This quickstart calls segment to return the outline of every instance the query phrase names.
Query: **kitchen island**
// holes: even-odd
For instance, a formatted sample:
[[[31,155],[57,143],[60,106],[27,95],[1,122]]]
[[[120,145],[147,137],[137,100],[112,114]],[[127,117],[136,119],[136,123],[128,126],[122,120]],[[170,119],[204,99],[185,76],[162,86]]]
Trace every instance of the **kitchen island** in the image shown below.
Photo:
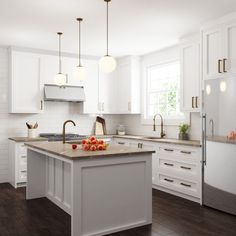
[[[71,144],[58,142],[36,142],[32,143],[26,143],[27,151],[27,161],[28,177],[26,195],[27,200],[37,198],[46,197],[66,212],[71,215],[71,236],[82,236],[103,235],[153,223],[152,222],[152,154],[155,151],[121,146],[110,146],[106,151],[84,151],[80,148],[72,151]]]

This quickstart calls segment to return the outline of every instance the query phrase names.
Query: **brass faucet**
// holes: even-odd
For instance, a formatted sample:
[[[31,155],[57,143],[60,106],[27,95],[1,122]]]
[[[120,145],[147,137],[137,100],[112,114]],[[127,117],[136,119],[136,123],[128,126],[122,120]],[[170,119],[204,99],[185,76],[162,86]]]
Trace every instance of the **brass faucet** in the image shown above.
[[[63,142],[64,144],[66,140],[65,133],[65,128],[67,123],[71,123],[75,126],[76,126],[75,122],[71,120],[68,120],[64,122],[63,127]]]
[[[161,114],[156,114],[155,116],[154,114],[153,123],[153,131],[156,131],[156,123],[155,123],[157,115],[158,116],[160,116],[161,122],[161,133],[160,134],[162,139],[166,134],[164,133],[163,122],[163,118]]]

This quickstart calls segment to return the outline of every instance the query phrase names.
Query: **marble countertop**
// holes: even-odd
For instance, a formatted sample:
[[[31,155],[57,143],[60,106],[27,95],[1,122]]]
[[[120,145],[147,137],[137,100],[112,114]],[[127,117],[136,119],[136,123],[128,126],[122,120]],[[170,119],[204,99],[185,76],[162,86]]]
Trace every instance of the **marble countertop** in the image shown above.
[[[72,160],[77,160],[83,158],[88,158],[105,157],[124,156],[136,154],[145,154],[150,153],[150,154],[155,152],[154,150],[146,149],[142,149],[136,148],[117,145],[110,145],[107,150],[101,151],[86,151],[82,150],[82,146],[78,144],[78,149],[74,150],[72,149],[72,145],[67,143],[63,144],[62,142],[29,142],[24,144],[30,148],[36,149],[56,155]]]
[[[224,143],[232,144],[236,144],[236,140],[233,140],[229,139],[225,136],[209,136],[208,138],[207,136],[207,141],[217,142]]]
[[[35,138],[23,137],[11,137],[8,139],[16,142],[29,142],[42,141],[46,141],[49,139],[40,137]]]
[[[200,141],[198,140],[181,140],[177,139],[159,138],[157,137],[156,139],[150,138],[149,138],[146,136],[127,135],[126,135],[113,135],[113,137],[122,138],[133,139],[137,140],[148,141],[162,143],[173,144],[180,145],[193,146],[197,147],[201,147]]]

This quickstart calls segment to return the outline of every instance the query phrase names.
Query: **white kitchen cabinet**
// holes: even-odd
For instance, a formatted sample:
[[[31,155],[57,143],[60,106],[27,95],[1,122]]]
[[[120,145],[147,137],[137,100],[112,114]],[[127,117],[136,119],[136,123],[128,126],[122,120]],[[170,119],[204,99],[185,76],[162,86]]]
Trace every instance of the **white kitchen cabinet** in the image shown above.
[[[181,111],[194,112],[199,112],[200,110],[201,105],[200,98],[200,46],[199,42],[190,42],[192,43],[182,44],[180,48],[180,53],[181,75],[181,82],[180,86],[181,90],[180,94],[181,96]]]
[[[139,114],[140,112],[140,78],[140,57],[131,56],[129,57],[125,57],[118,60],[117,71],[117,113],[124,114]]]
[[[99,71],[98,62],[94,60],[83,60],[83,65],[85,66],[86,70],[86,77],[84,81],[83,80],[83,84],[85,92],[85,101],[83,104],[83,110],[85,114],[96,114],[100,112],[99,108]]]
[[[41,60],[39,55],[34,53],[15,51],[10,49],[9,57],[10,65],[10,86],[9,84],[10,90],[10,108],[9,113],[39,113],[43,112],[43,90],[41,89],[40,72],[40,66]]]
[[[201,202],[202,171],[201,170],[201,147],[184,146],[186,145],[179,145],[149,141],[138,140],[122,137],[124,138],[114,137],[114,143],[116,144],[134,147],[139,148],[146,148],[151,149],[157,151],[152,156],[152,172],[153,188],[157,189],[197,202]]]
[[[111,73],[107,74],[100,72],[99,73],[99,109],[100,113],[105,114],[113,114],[117,113],[117,72],[116,70]]]
[[[23,142],[17,142],[10,140],[9,143],[9,180],[11,185],[16,188],[18,187],[25,186],[27,179],[27,152]]]
[[[215,21],[214,22],[203,27],[201,32],[202,36],[202,61],[203,79],[208,80],[206,79],[224,78],[228,76],[236,75],[236,17],[236,13],[226,16]]]

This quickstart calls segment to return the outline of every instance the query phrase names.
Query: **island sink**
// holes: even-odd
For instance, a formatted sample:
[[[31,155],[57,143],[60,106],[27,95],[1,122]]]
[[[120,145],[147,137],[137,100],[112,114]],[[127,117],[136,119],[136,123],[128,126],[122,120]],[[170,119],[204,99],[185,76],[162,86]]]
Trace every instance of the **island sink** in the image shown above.
[[[110,145],[106,151],[84,151],[80,149],[72,150],[71,144],[59,142],[35,142],[33,143],[26,143],[27,151],[27,165],[28,179],[26,191],[26,196],[27,200],[37,198],[46,197],[66,212],[71,215],[71,236],[87,236],[104,235],[152,223],[152,154],[155,151],[130,147]]]

